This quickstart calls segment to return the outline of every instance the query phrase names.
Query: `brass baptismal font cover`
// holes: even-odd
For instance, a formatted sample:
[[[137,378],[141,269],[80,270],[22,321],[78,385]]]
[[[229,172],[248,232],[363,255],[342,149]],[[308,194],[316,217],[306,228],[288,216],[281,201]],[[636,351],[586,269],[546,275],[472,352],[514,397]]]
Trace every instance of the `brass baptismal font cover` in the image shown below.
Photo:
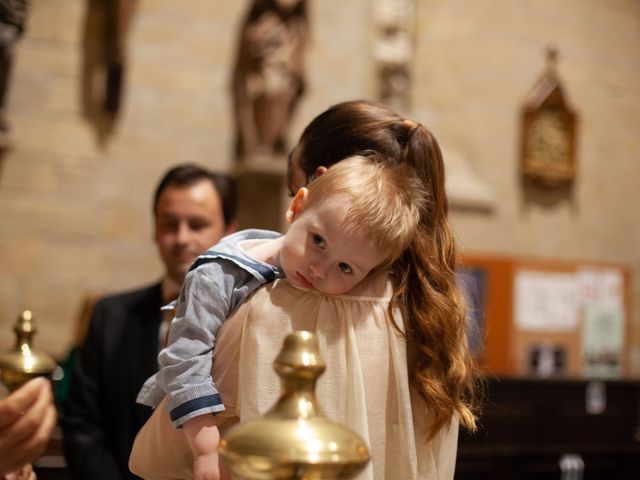
[[[321,412],[315,397],[315,383],[325,369],[325,364],[319,353],[318,341],[314,334],[306,331],[296,331],[286,336],[282,349],[274,362],[274,367],[281,380],[281,394],[279,400],[265,415],[232,428],[221,440],[220,453],[226,464],[234,474],[247,480],[314,479],[346,479],[354,477],[365,467],[370,457],[367,447],[361,438],[346,427],[329,419]]]
[[[14,349],[0,355],[0,381],[9,391],[13,391],[31,379],[40,376],[51,378],[57,365],[54,359],[46,353],[35,351],[33,347],[33,337],[36,331],[35,323],[31,311],[25,310],[18,317],[14,327],[14,331],[16,335],[16,343]]]

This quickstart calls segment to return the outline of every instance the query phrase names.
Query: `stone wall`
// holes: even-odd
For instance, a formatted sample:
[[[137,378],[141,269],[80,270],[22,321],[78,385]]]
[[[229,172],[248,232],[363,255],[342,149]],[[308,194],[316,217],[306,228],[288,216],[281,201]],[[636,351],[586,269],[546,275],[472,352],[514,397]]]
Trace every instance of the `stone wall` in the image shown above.
[[[130,34],[125,100],[118,124],[110,138],[101,145],[92,126],[82,117],[80,84],[85,0],[46,0],[32,3],[27,35],[19,42],[9,105],[15,147],[0,160],[0,349],[12,344],[11,324],[22,309],[32,309],[40,325],[37,345],[61,357],[70,344],[81,301],[86,292],[119,290],[154,281],[162,272],[152,243],[150,198],[157,179],[174,162],[193,161],[226,171],[231,171],[232,118],[229,85],[238,29],[248,2],[141,0]],[[640,224],[632,207],[640,198],[640,190],[635,187],[640,141],[640,4],[633,0],[590,1],[510,0],[417,0],[416,39],[411,115],[432,129],[447,149],[455,150],[493,191],[498,202],[491,212],[454,211],[453,224],[464,251],[493,254],[524,255],[622,263],[632,269],[635,285],[640,285]],[[544,68],[544,48],[551,43],[560,50],[558,70],[568,98],[579,114],[579,176],[571,198],[548,205],[525,201],[518,176],[519,109],[527,93]],[[292,122],[291,140],[316,113],[337,101],[374,95],[371,43],[370,1],[311,0],[311,43],[308,59],[309,88]],[[635,345],[640,344],[640,335],[636,327]]]
[[[634,362],[636,372],[640,371],[638,313],[640,285],[640,257],[637,246],[640,238],[640,220],[631,205],[640,199],[634,172],[639,172],[640,137],[640,5],[635,1],[615,0],[610,2],[580,1],[553,2],[544,0],[515,2],[504,0],[473,2],[442,0],[420,1],[414,114],[431,126],[444,145],[464,155],[478,175],[491,186],[498,203],[491,215],[456,211],[452,221],[463,251],[621,264],[629,268],[634,288]],[[552,44],[559,50],[558,71],[567,99],[579,116],[577,149],[578,177],[570,196],[553,200],[553,193],[532,202],[525,197],[519,176],[520,109],[525,97],[545,68],[545,48]]]

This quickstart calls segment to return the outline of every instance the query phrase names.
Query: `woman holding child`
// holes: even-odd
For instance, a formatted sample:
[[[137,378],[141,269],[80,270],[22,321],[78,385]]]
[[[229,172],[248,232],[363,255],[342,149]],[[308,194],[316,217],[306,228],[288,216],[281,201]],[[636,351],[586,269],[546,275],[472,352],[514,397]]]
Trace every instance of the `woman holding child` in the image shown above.
[[[363,155],[391,170],[403,164],[408,177],[415,176],[422,182],[418,217],[408,246],[403,245],[400,255],[393,255],[393,263],[376,268],[346,294],[330,295],[323,291],[278,280],[259,289],[227,318],[217,336],[212,374],[226,410],[215,416],[217,428],[224,431],[228,426],[264,413],[278,398],[279,383],[271,365],[287,333],[296,328],[316,331],[328,368],[318,383],[317,398],[329,418],[342,422],[360,434],[370,446],[373,459],[358,479],[453,479],[458,424],[475,429],[474,399],[475,367],[466,343],[464,307],[455,279],[455,245],[448,225],[443,162],[437,142],[424,126],[401,118],[378,104],[360,101],[337,104],[317,117],[307,126],[290,158],[289,185],[292,193],[326,172],[329,167],[352,155]],[[133,472],[147,479],[210,478],[194,474],[194,455],[182,431],[173,428],[163,404],[139,434],[129,463]]]

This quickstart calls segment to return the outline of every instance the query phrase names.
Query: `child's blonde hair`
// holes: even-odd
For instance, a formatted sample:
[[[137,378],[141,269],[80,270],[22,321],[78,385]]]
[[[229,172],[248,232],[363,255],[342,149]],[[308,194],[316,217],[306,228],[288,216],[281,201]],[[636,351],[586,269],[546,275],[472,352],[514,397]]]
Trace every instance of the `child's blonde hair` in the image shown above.
[[[363,232],[367,238],[371,239],[379,250],[386,253],[385,260],[378,268],[388,267],[397,259],[410,244],[416,234],[423,211],[426,207],[426,189],[413,168],[406,164],[389,164],[380,154],[369,157],[357,155],[338,162],[308,186],[307,207],[330,196],[345,195],[352,202],[341,228],[353,228]]]

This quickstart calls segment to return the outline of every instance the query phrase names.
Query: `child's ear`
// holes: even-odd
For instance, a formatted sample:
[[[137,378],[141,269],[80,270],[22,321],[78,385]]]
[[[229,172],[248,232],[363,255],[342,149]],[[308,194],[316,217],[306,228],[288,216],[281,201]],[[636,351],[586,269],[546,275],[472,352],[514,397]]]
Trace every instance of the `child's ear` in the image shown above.
[[[297,192],[294,197],[291,201],[287,210],[285,218],[288,223],[292,223],[298,216],[303,210],[306,204],[308,195],[308,189],[302,186]]]
[[[315,172],[314,179],[319,177],[323,175],[328,169],[326,166],[318,166]]]

